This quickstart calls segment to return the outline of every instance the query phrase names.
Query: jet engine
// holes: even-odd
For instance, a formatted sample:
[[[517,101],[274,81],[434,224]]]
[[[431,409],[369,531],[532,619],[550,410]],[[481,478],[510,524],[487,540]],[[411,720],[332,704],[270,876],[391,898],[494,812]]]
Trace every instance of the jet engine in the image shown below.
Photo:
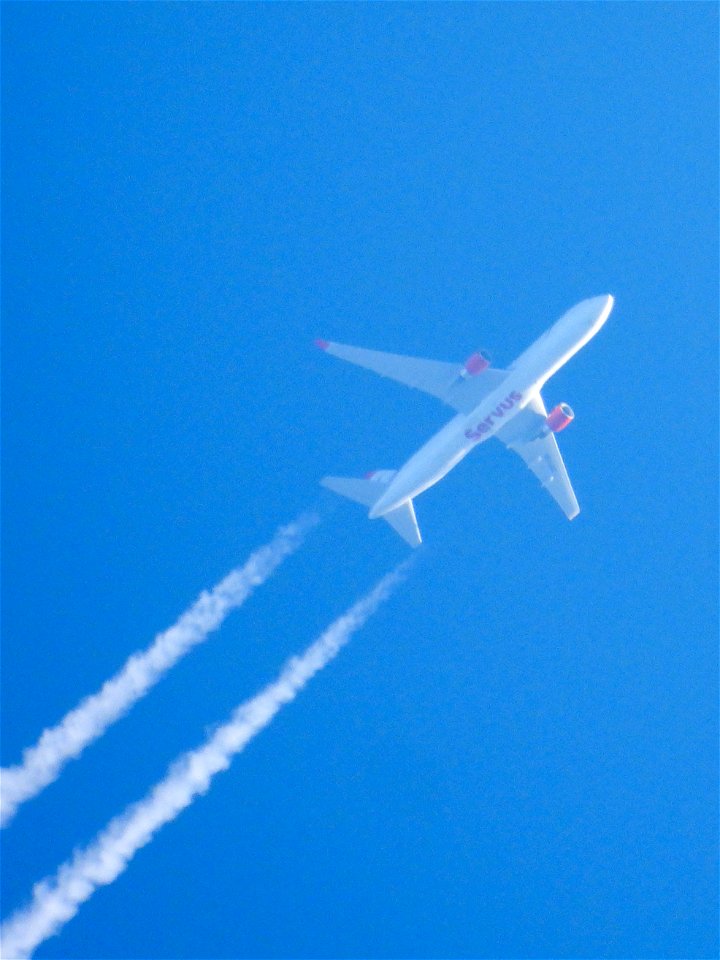
[[[461,379],[466,379],[471,376],[476,376],[480,374],[490,366],[490,358],[485,352],[479,351],[472,354],[466,361],[460,373]]]
[[[548,415],[545,422],[546,429],[554,433],[558,433],[567,427],[574,418],[574,413],[571,407],[565,403],[561,403],[554,408]]]

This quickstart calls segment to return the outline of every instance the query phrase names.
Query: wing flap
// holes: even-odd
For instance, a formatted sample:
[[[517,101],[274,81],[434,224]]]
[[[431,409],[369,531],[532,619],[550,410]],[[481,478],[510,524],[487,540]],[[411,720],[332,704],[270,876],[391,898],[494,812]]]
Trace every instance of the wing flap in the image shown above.
[[[580,510],[554,434],[551,432],[541,433],[548,413],[539,393],[523,410],[512,419],[508,425],[495,435],[521,457],[543,486],[555,500],[568,518],[572,519],[579,514]]]

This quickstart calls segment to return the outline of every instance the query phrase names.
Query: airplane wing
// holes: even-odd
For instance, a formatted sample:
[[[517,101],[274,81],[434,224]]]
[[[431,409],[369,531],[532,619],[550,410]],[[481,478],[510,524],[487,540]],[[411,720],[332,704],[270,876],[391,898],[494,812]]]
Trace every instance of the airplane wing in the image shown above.
[[[579,506],[569,479],[555,436],[552,432],[539,435],[544,426],[547,412],[539,392],[517,416],[495,435],[520,456],[559,505],[569,519],[573,519],[580,511]]]
[[[321,340],[316,344],[330,354],[383,376],[435,396],[458,412],[469,413],[506,378],[508,372],[490,367],[477,376],[462,376],[463,364],[431,360],[387,353]]]

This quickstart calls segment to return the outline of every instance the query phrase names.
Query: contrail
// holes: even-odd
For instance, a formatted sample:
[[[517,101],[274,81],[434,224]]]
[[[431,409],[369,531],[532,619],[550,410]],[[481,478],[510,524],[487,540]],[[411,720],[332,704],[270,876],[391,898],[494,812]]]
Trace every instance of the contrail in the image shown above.
[[[36,745],[23,751],[23,763],[0,770],[0,827],[4,827],[13,817],[19,806],[56,779],[67,762],[76,757],[111,725],[125,714],[178,660],[220,626],[230,611],[240,606],[258,586],[266,581],[282,561],[298,549],[307,533],[320,519],[315,513],[306,513],[290,524],[279,529],[272,541],[252,554],[244,565],[232,571],[209,592],[204,591],[172,627],[157,636],[152,644],[144,650],[131,656],[122,668],[95,693],[84,699],[55,726],[44,731]]]
[[[126,869],[136,852],[150,841],[162,826],[171,821],[199,795],[207,791],[215,774],[228,768],[234,755],[242,751],[252,738],[271,722],[283,705],[292,701],[312,677],[330,661],[383,602],[406,573],[407,561],[380,580],[372,590],[332,624],[301,656],[290,659],[277,678],[254,697],[236,708],[229,721],[218,729],[202,746],[185,754],[169,768],[167,775],[141,800],[111,821],[89,846],[60,867],[54,877],[34,885],[32,903],[18,911],[0,928],[0,956],[14,960],[29,957],[38,945],[55,933],[78,912],[80,905],[91,897],[99,886],[111,883]]]

